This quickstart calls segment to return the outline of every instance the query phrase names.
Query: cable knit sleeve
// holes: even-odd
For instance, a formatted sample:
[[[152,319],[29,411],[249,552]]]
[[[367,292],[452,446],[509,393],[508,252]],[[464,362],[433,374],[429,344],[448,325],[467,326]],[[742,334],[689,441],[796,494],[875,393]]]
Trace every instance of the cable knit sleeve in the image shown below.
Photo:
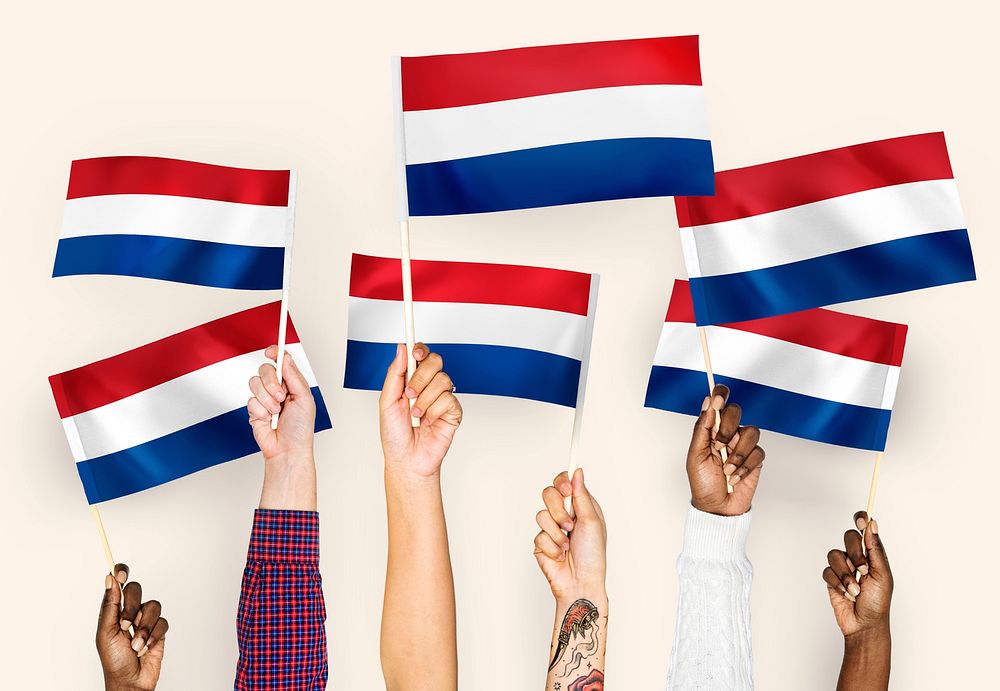
[[[749,608],[752,568],[744,550],[751,519],[750,512],[734,518],[704,513],[690,506],[686,521],[683,549],[677,564],[679,579],[679,599],[668,691],[749,691],[753,689],[750,612]]]

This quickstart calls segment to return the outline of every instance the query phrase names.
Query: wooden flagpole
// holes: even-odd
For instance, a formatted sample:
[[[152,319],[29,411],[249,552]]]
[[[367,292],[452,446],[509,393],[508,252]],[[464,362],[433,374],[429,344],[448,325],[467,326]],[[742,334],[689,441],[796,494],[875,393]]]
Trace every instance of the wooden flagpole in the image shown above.
[[[698,329],[703,353],[703,357],[706,370],[709,392],[710,397],[715,388],[715,381],[708,342],[706,326],[699,326]],[[720,450],[720,454],[724,465],[728,459],[728,450],[724,444]],[[717,413],[715,419],[714,432],[717,434],[720,428],[721,420],[721,414]],[[729,481],[729,477],[726,475],[727,492],[732,494],[733,488]]]
[[[109,567],[109,573],[114,575],[114,568],[116,563],[114,560],[102,519],[96,504],[91,504],[90,509],[95,521]]]
[[[871,520],[877,488],[881,462],[885,452],[877,452],[876,454],[872,477],[867,501],[866,510],[869,520]]]
[[[582,428],[582,422],[592,343],[600,280],[599,274],[591,274],[590,289],[587,312],[584,347],[581,360],[581,366],[577,398],[575,406],[568,467],[568,475],[571,482],[574,473],[579,466],[579,445]],[[564,498],[564,505],[568,513],[573,516],[572,501],[572,496]]]
[[[276,369],[278,385],[282,383],[283,362],[286,346],[287,319],[294,235],[295,201],[297,182],[295,171],[290,171],[289,177],[288,204],[286,219],[285,243],[283,265],[282,294],[279,315],[278,344],[278,352],[276,360]],[[276,430],[278,426],[279,414],[275,412],[271,419],[271,430]]]
[[[396,146],[397,185],[399,204],[401,263],[405,335],[407,355],[407,382],[414,375],[416,363],[413,353],[415,338],[409,225],[408,198],[405,169],[406,169],[405,132],[402,107],[401,58],[395,55],[392,60],[393,79],[394,119]],[[419,418],[411,417],[411,425],[415,428],[420,426]],[[414,400],[409,400],[410,408],[414,405]]]

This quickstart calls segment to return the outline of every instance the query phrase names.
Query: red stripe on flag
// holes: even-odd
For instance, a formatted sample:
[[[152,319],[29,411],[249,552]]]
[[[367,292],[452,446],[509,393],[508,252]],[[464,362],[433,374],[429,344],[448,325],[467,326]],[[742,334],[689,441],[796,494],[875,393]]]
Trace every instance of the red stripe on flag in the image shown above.
[[[553,310],[586,316],[589,302],[591,274],[546,268],[498,264],[418,260],[411,263],[414,300],[424,302],[473,303],[519,306]],[[353,297],[402,301],[401,260],[354,254],[352,260],[349,294]]]
[[[137,156],[116,156],[72,161],[67,199],[115,194],[144,194],[165,195],[269,206],[288,206],[289,170],[253,170],[165,158]]]
[[[485,52],[401,58],[402,106],[404,111],[439,109],[587,89],[652,84],[702,85],[697,35],[542,46]]]
[[[872,189],[907,183],[952,178],[953,174],[943,133],[937,132],[876,141],[717,173],[715,177],[715,196],[676,197],[675,202],[679,226],[688,227],[716,223],[757,215]]]
[[[825,309],[813,309],[800,312],[762,319],[718,325],[722,328],[731,328],[845,356],[887,365],[901,366],[907,331],[907,325],[867,318]],[[671,296],[665,321],[695,323],[694,311],[688,281],[676,280]]]
[[[105,359],[48,377],[60,416],[64,418],[94,409],[227,359],[260,350],[276,343],[281,302],[274,302],[221,318]],[[286,338],[288,345],[300,341],[289,317]]]

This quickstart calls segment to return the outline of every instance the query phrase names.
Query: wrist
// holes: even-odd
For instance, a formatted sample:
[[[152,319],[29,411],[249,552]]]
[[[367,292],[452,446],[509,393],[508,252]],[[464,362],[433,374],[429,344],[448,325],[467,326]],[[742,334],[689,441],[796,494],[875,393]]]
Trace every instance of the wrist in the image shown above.
[[[845,635],[845,651],[849,654],[853,653],[860,654],[870,651],[876,651],[891,644],[891,635],[888,617],[870,627]]]
[[[609,601],[604,583],[593,587],[579,586],[564,591],[554,592],[557,611],[563,611],[569,607],[579,599],[586,599],[595,605],[602,613],[606,613],[607,605]]]
[[[259,508],[266,509],[316,511],[317,504],[316,473],[314,458],[311,450],[284,452],[265,460],[264,475]]]

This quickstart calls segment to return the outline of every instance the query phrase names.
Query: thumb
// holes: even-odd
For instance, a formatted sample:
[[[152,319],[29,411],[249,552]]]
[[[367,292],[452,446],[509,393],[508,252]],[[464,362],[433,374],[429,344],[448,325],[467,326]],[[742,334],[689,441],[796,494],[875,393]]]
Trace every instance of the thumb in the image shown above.
[[[309,384],[305,377],[299,369],[291,354],[286,351],[283,358],[282,367],[284,382],[287,387],[290,394],[297,396],[305,397],[311,395]]]
[[[111,574],[107,574],[105,580],[105,590],[99,611],[98,634],[108,640],[121,631],[120,622],[121,603],[122,595],[120,585]]]
[[[864,534],[864,541],[866,549],[866,554],[869,564],[870,569],[869,574],[877,580],[888,579],[892,577],[891,571],[883,543],[878,533],[878,525],[876,520],[873,519],[868,522],[867,528]]]
[[[712,397],[706,397],[700,414],[695,423],[687,457],[689,467],[701,459],[704,453],[711,453],[711,436],[714,430],[716,411],[710,404]]]
[[[599,515],[596,508],[595,503],[585,484],[583,468],[579,468],[574,471],[572,482],[572,499],[575,517],[578,521],[599,520]]]
[[[384,411],[401,399],[403,395],[405,384],[405,377],[407,369],[407,360],[406,347],[402,344],[398,344],[395,357],[388,368],[379,401],[380,409]]]

